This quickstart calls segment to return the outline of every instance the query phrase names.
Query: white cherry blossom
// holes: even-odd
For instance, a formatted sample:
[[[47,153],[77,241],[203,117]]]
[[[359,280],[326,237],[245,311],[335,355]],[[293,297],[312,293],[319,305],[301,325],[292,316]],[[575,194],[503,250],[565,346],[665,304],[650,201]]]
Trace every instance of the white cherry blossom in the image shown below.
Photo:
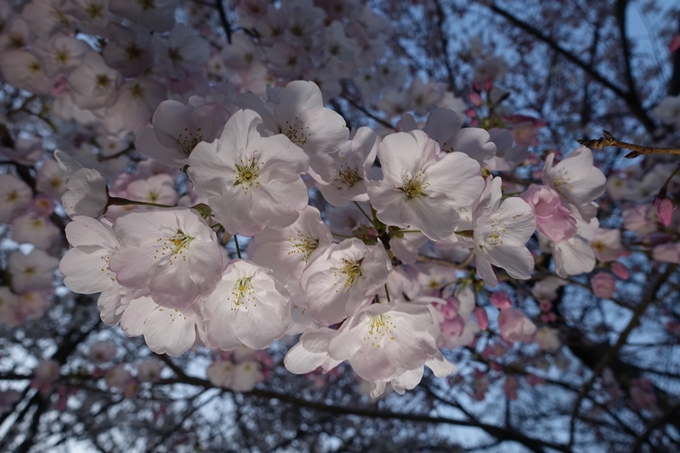
[[[551,153],[546,159],[543,171],[543,183],[558,192],[564,205],[569,208],[573,216],[582,221],[587,222],[596,217],[598,205],[593,201],[604,193],[607,181],[602,171],[593,166],[593,159],[592,152],[589,148],[582,146],[571,153],[558,164],[553,164],[555,155]]]
[[[490,181],[486,194],[475,210],[474,221],[474,235],[477,272],[488,286],[495,287],[497,283],[497,279],[491,265],[497,266],[506,270],[511,277],[518,279],[529,279],[534,266],[533,257],[525,245],[536,229],[536,223],[531,206],[519,197],[510,197],[502,201],[501,178],[497,177]]]
[[[335,360],[349,360],[354,371],[363,379],[370,381],[386,380],[393,377],[396,373],[419,369],[430,359],[441,356],[431,331],[434,326],[432,315],[427,305],[416,303],[398,303],[374,304],[362,309],[342,325],[328,345],[328,355]],[[454,371],[456,367],[451,367],[450,372]]]
[[[185,308],[193,304],[198,297],[211,291],[219,281],[222,270],[222,254],[215,235],[206,222],[196,211],[188,209],[169,209],[164,211],[131,212],[118,218],[114,226],[114,231],[120,242],[120,246],[114,251],[109,262],[110,269],[115,272],[117,281],[127,288],[144,290],[159,305],[171,308]]]
[[[7,268],[11,277],[11,288],[18,294],[22,294],[36,290],[51,290],[53,286],[54,272],[58,268],[59,260],[43,251],[38,249],[34,249],[27,255],[18,250],[9,255]]]
[[[265,227],[284,228],[297,221],[300,212],[308,205],[307,189],[300,176],[308,167],[309,159],[303,152],[282,135],[264,137],[256,130],[262,118],[255,111],[243,110],[234,114],[226,125],[221,136],[212,143],[199,143],[187,161],[189,165],[188,174],[193,183],[196,194],[207,199],[217,219],[230,234],[254,235]]]
[[[383,180],[367,182],[369,196],[380,220],[385,224],[406,228],[420,229],[431,240],[442,240],[451,235],[456,227],[459,216],[455,209],[469,205],[477,198],[484,188],[484,182],[479,173],[480,167],[478,163],[463,153],[453,152],[438,159],[439,146],[422,131],[417,130],[407,133],[398,133],[387,136],[378,147],[378,155],[383,173]]]
[[[357,130],[353,138],[341,146],[338,152],[332,155],[335,163],[333,178],[328,185],[320,185],[319,189],[326,200],[334,206],[341,207],[352,201],[369,201],[365,182],[368,178],[368,173],[374,163],[377,151],[377,146],[380,140],[378,135],[368,127],[362,127]]]
[[[370,302],[381,290],[393,269],[381,243],[375,246],[368,246],[358,239],[347,239],[338,244],[334,244],[308,264],[302,275],[300,284],[306,295],[311,317],[318,322],[327,325],[337,323],[356,312],[360,307]]]
[[[158,354],[167,354],[173,356],[178,356],[189,350],[197,341],[205,338],[204,322],[197,306],[193,306],[182,308],[170,308],[157,304],[149,297],[143,297],[131,301],[123,313],[120,321],[122,330],[130,337],[143,335],[149,349]]]
[[[244,344],[253,349],[266,349],[277,339],[281,338],[288,327],[291,310],[290,296],[282,284],[271,275],[271,271],[246,260],[237,260],[230,262],[223,274],[222,279],[212,293],[206,296],[203,303],[209,345],[225,350],[232,350]]]
[[[0,223],[8,223],[14,218],[27,210],[31,204],[32,196],[31,188],[25,183],[16,177],[10,174],[0,174]]]
[[[278,125],[279,132],[285,135],[295,144],[303,149],[310,159],[310,174],[318,181],[322,183],[330,183],[333,178],[333,159],[330,155],[338,150],[347,140],[349,133],[344,120],[338,113],[323,106],[323,98],[317,85],[312,82],[300,81],[295,81],[288,84],[281,92],[278,99],[279,103],[274,108],[274,116]]]

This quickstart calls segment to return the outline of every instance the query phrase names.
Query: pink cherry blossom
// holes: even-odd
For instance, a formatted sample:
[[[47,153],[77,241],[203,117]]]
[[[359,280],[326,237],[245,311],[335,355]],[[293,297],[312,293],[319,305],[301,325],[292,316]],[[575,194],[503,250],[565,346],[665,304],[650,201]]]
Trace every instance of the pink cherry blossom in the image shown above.
[[[528,341],[536,332],[536,327],[534,323],[529,320],[523,312],[512,308],[501,310],[498,320],[498,323],[502,338],[507,341],[511,342]]]
[[[657,196],[653,201],[653,205],[656,213],[661,222],[665,226],[669,226],[672,220],[674,210],[674,206],[672,200],[667,197],[661,197]]]
[[[611,274],[600,272],[591,278],[591,285],[593,292],[596,296],[601,298],[608,299],[612,298],[614,294],[616,282],[614,278]]]
[[[557,242],[569,239],[576,234],[576,219],[572,217],[568,209],[562,204],[558,193],[549,187],[531,184],[527,190],[519,196],[531,206],[536,220],[536,229],[542,234],[551,240]]]

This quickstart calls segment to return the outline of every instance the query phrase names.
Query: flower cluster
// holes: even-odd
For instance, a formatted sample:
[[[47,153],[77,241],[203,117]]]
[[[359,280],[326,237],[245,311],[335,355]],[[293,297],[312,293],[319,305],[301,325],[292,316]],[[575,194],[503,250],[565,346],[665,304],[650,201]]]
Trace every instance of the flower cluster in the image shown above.
[[[34,246],[28,254],[16,249],[8,258],[9,285],[0,287],[0,321],[13,327],[43,313],[53,292],[57,265],[67,288],[79,294],[99,294],[98,307],[105,325],[119,326],[128,336],[143,336],[152,352],[179,356],[193,347],[207,347],[220,357],[206,372],[214,385],[245,391],[265,378],[263,357],[228,358],[228,351],[263,351],[285,336],[301,335],[284,360],[292,373],[329,372],[346,361],[377,398],[390,385],[399,394],[419,384],[426,365],[439,378],[456,370],[440,350],[471,344],[481,330],[496,329],[503,343],[537,341],[545,351],[560,347],[553,329],[539,328],[497,288],[507,279],[530,280],[537,255],[552,255],[556,274],[562,278],[592,271],[598,261],[615,268],[624,252],[619,231],[599,228],[596,201],[611,183],[595,165],[591,150],[582,146],[560,160],[549,152],[539,172],[529,176],[524,165],[540,167],[538,157],[529,152],[544,121],[510,113],[494,123],[468,110],[439,84],[406,77],[405,67],[385,60],[384,23],[369,7],[352,4],[341,14],[325,2],[298,0],[274,5],[252,0],[237,3],[240,28],[219,52],[187,25],[174,23],[177,1],[133,2],[117,1],[35,0],[16,11],[0,6],[8,27],[0,29],[0,69],[8,83],[41,96],[53,96],[52,116],[75,125],[83,140],[61,140],[66,146],[46,157],[40,139],[21,138],[1,153],[17,165],[38,166],[33,185],[10,173],[0,175],[0,222],[11,224],[13,241]],[[385,124],[398,117],[394,130],[347,127],[339,104],[326,108],[327,100],[356,91],[383,113]],[[502,58],[490,56],[477,66],[471,101],[477,108],[496,106],[506,97],[493,84],[505,71]],[[116,367],[106,374],[110,386],[135,395],[141,380]],[[646,235],[653,213],[637,207],[624,212],[626,228]],[[613,276],[601,272],[590,281],[596,295],[606,299],[614,296]],[[673,244],[654,249],[665,261],[680,262],[680,251]],[[60,259],[60,214],[71,217],[64,231],[70,248]],[[538,282],[533,289],[543,296],[558,289],[560,282]],[[661,198],[655,205],[662,220],[672,216],[672,208]],[[540,319],[547,325],[554,319],[548,295]],[[101,37],[98,49],[76,35],[82,32]],[[640,196],[641,188],[626,187],[619,190],[620,198]],[[104,361],[107,349],[93,351],[93,361]],[[506,392],[514,394],[518,383],[508,380]],[[667,166],[660,165],[657,173],[671,177]],[[490,321],[489,304],[501,311]]]

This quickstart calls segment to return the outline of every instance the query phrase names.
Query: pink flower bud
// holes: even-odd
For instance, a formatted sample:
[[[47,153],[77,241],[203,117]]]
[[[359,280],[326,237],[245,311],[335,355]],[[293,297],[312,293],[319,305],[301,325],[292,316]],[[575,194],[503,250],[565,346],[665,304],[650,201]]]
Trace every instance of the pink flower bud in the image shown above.
[[[627,280],[629,277],[629,273],[628,268],[624,265],[618,262],[614,262],[613,264],[612,262],[612,272],[618,277],[623,280]]]
[[[512,305],[510,298],[505,291],[496,291],[489,297],[493,305],[501,310],[504,309],[510,308]]]
[[[545,322],[546,323],[551,323],[555,322],[557,318],[556,317],[555,313],[546,313],[541,315],[541,321]]]
[[[655,209],[657,215],[664,226],[667,226],[671,223],[673,214],[674,208],[672,201],[667,197],[663,197],[657,196],[652,203]]]
[[[676,35],[671,41],[669,45],[669,51],[672,53],[679,49],[680,47],[680,35]]]
[[[480,95],[474,92],[471,92],[468,97],[473,104],[478,107],[482,105],[484,101],[483,100]]]
[[[485,82],[484,87],[485,91],[489,92],[492,90],[494,83],[493,79],[490,78]]]
[[[463,332],[465,326],[464,321],[458,317],[454,319],[448,319],[443,322],[441,326],[442,332],[447,336],[451,337],[456,336],[460,336]]]
[[[458,317],[458,311],[460,307],[460,301],[455,297],[450,297],[445,300],[447,301],[446,305],[441,305],[441,312],[445,319],[454,319]]]
[[[477,320],[479,326],[481,330],[486,330],[488,327],[489,321],[487,311],[482,307],[477,306],[474,310],[474,314]]]
[[[542,385],[546,382],[544,378],[535,375],[531,373],[528,373],[525,377],[526,382],[532,387],[534,387],[537,385]]]
[[[605,299],[609,299],[614,296],[616,282],[613,276],[606,273],[600,272],[594,276],[591,280],[591,286],[594,294],[598,297]]]

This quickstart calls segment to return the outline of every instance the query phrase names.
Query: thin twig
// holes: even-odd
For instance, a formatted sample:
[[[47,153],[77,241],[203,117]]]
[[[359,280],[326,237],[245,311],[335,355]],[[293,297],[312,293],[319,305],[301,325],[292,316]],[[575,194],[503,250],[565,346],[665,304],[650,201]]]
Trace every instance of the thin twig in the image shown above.
[[[603,130],[603,137],[596,139],[581,139],[576,141],[585,146],[601,150],[605,147],[617,147],[631,150],[633,151],[625,156],[627,158],[633,158],[647,154],[675,154],[680,155],[680,148],[648,147],[621,141],[615,138],[610,132]]]
[[[215,0],[215,5],[218,11],[218,12],[222,26],[225,32],[228,44],[232,43],[231,37],[232,33],[231,27],[228,21],[225,9],[224,8],[222,0]]]
[[[626,91],[609,80],[598,71],[594,67],[563,47],[555,40],[551,37],[543,33],[541,29],[515,16],[508,11],[495,4],[481,1],[481,3],[497,14],[503,17],[518,28],[532,35],[553,49],[569,61],[580,68],[592,77],[596,81],[610,90],[627,104],[632,113],[642,122],[648,132],[653,133],[656,128],[656,124],[649,116],[646,110],[641,104],[636,94]]]

